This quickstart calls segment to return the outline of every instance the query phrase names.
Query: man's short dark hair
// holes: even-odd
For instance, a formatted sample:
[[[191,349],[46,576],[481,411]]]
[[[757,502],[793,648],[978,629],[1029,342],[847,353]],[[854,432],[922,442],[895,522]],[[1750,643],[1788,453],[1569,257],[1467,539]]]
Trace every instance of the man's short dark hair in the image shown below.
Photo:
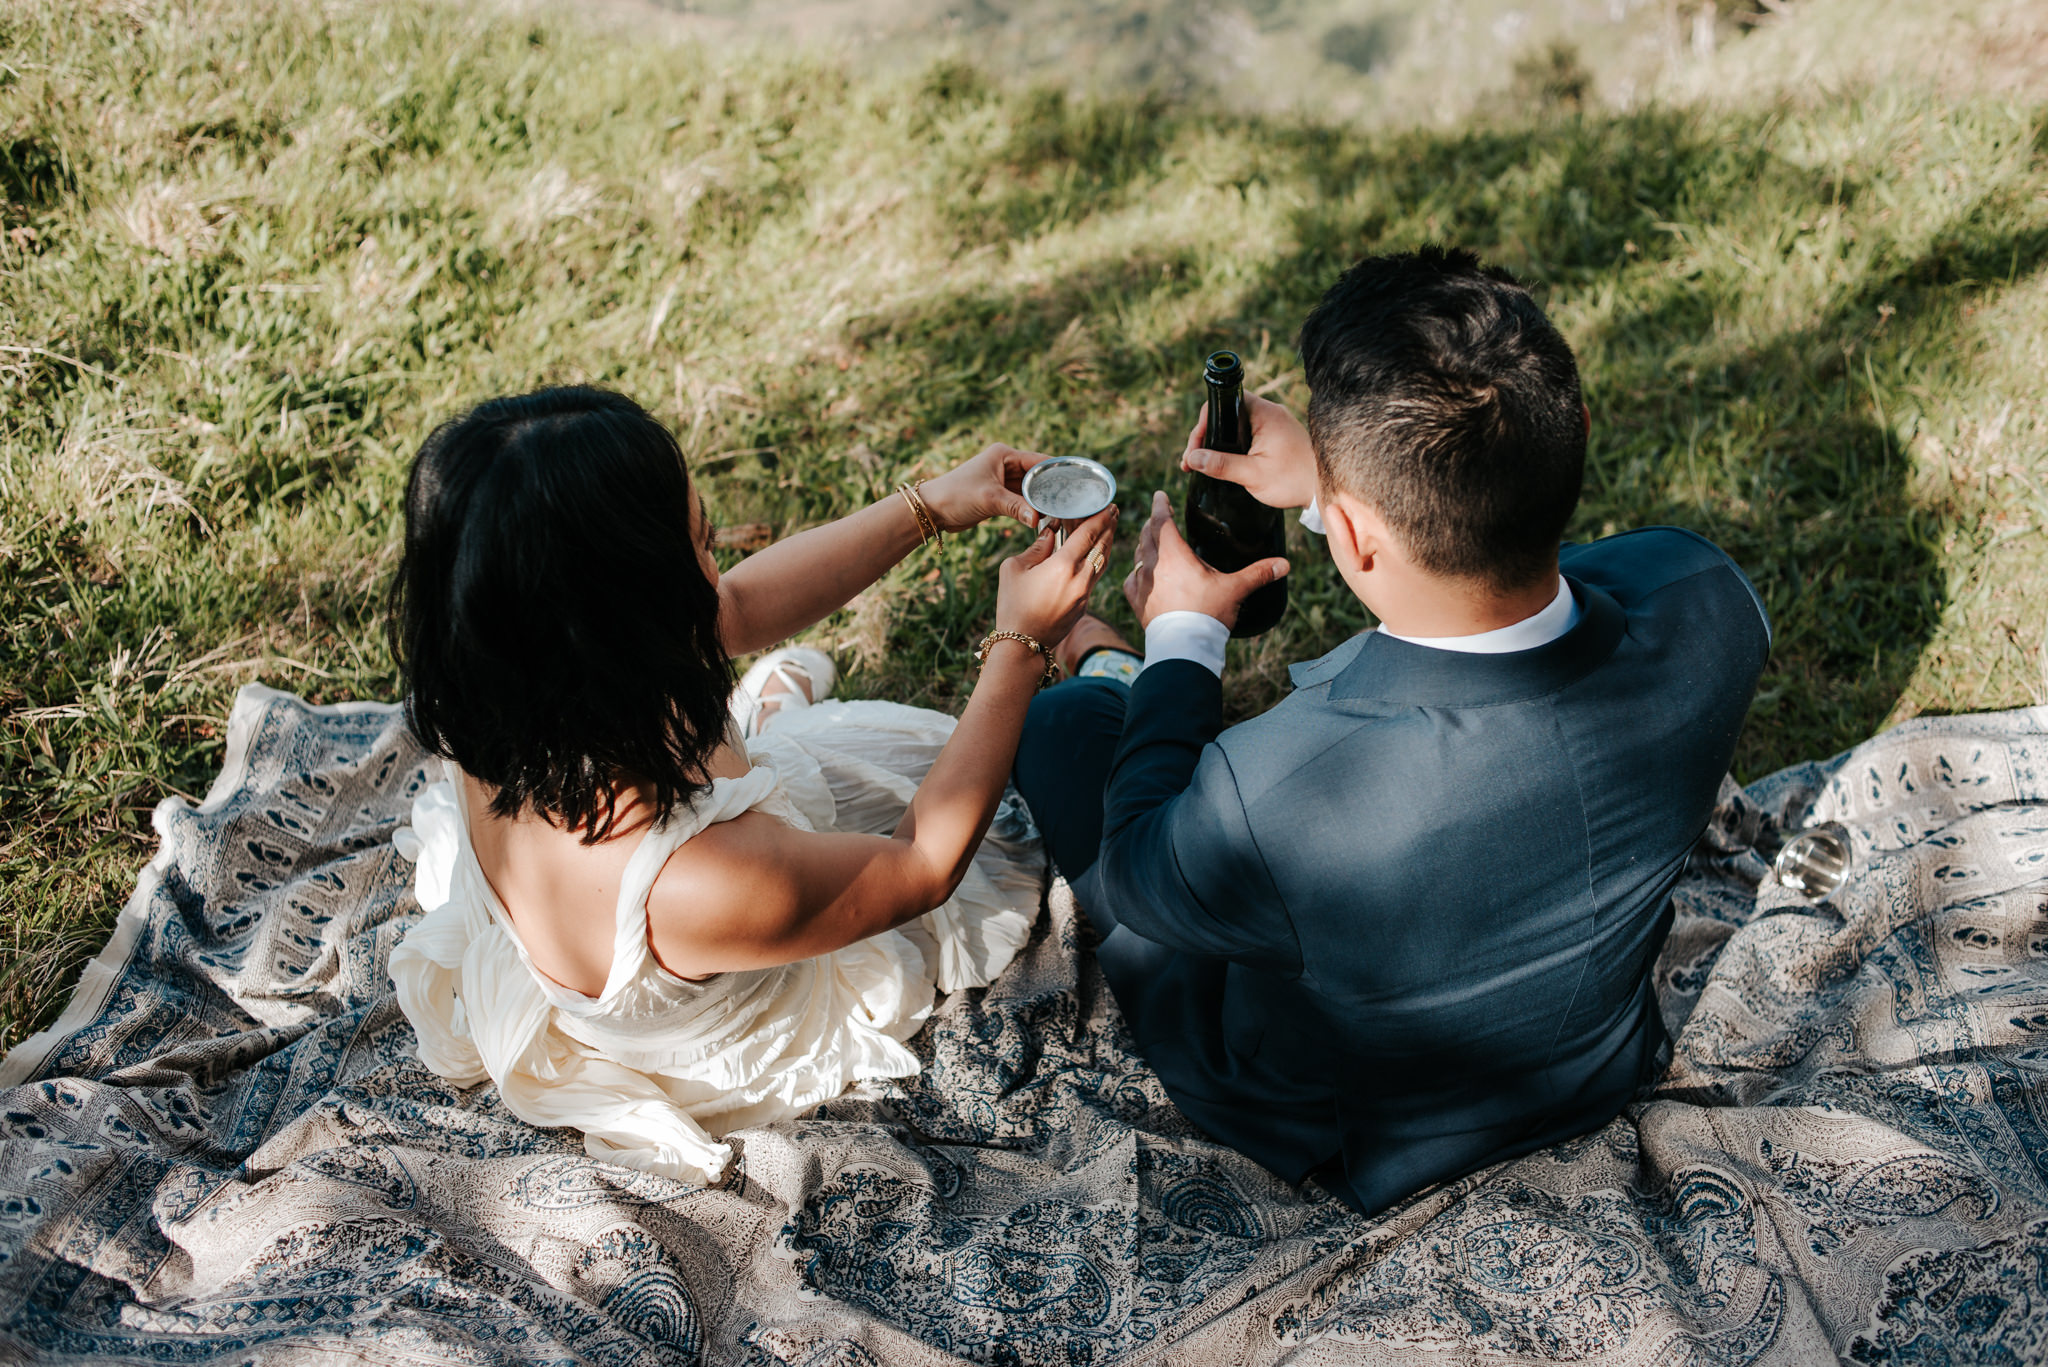
[[[490,810],[507,818],[530,810],[595,842],[613,829],[615,786],[631,779],[651,784],[657,821],[708,785],[703,765],[725,736],[733,670],[718,629],[720,598],[691,545],[689,477],[676,439],[630,398],[597,388],[560,387],[485,402],[430,434],[413,463],[406,495],[404,553],[390,593],[391,648],[405,675],[407,720],[423,744],[496,790]]]
[[[1365,258],[1344,273],[1307,318],[1298,341],[1311,394],[1308,423],[1325,485],[1357,496],[1380,514],[1421,567],[1435,574],[1479,579],[1502,591],[1533,584],[1547,571],[1581,492],[1585,451],[1583,403],[1573,352],[1523,286],[1505,269],[1482,266],[1471,252],[1428,247],[1416,252]]]

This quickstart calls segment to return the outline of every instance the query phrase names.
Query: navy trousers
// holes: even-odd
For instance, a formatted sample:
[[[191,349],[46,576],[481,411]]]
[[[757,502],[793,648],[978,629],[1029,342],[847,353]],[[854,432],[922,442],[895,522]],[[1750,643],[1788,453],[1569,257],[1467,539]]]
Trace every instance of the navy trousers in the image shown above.
[[[1153,1028],[1174,1028],[1153,1018],[1145,989],[1168,960],[1187,958],[1120,925],[1091,875],[1101,845],[1105,791],[1131,694],[1127,685],[1101,677],[1069,680],[1038,694],[1028,713],[1013,773],[1014,784],[1033,814],[1055,869],[1064,876],[1101,939],[1097,960],[1142,1049]],[[1213,965],[1220,983],[1222,960]]]
[[[1037,695],[1028,712],[1013,773],[1014,783],[1032,812],[1055,868],[1074,886],[1097,860],[1102,834],[1104,793],[1116,747],[1122,733],[1130,689],[1122,683],[1100,677],[1066,681]]]

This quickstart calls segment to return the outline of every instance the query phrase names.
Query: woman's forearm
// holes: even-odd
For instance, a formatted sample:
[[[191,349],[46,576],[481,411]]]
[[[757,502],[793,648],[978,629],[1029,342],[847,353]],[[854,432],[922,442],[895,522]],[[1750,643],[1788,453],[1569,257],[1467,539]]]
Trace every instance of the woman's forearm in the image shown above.
[[[1045,667],[1040,654],[1013,639],[994,642],[981,676],[953,734],[930,769],[893,836],[910,847],[923,885],[911,904],[900,909],[891,924],[911,920],[950,897],[967,870],[1000,801],[1013,766],[1025,718]]]
[[[661,883],[689,909],[683,925],[670,927],[650,899],[649,918],[661,950],[696,973],[765,966],[825,953],[921,916],[949,899],[970,866],[1005,790],[1028,711],[1044,674],[1044,657],[1018,631],[1056,642],[1085,607],[1113,531],[1114,509],[1086,521],[1058,548],[1049,530],[1001,566],[996,619],[1005,636],[991,643],[980,677],[953,734],[932,764],[891,837],[796,830],[764,815],[746,814],[703,831],[672,859]]]
[[[779,541],[746,559],[721,577],[721,633],[728,654],[737,656],[773,646],[838,610],[919,545],[922,535],[916,518],[903,496],[894,494],[851,515]]]
[[[1041,656],[1013,641],[994,647],[960,722],[925,777],[892,838],[798,829],[776,817],[753,811],[705,828],[671,859],[648,902],[649,933],[664,966],[685,976],[760,968],[824,954],[912,921],[946,901],[968,869],[1004,791],[1028,708],[1043,671]]]

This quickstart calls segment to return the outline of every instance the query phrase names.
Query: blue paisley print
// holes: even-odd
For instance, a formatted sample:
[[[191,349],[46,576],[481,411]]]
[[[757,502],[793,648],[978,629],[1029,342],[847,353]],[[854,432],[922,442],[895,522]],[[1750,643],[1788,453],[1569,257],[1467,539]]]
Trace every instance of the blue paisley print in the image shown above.
[[[1089,924],[1057,883],[1031,943],[1001,980],[944,1001],[914,1043],[922,1074],[850,1093],[798,1121],[738,1133],[727,1179],[705,1189],[587,1158],[577,1135],[523,1126],[488,1087],[454,1089],[418,1064],[384,966],[414,916],[410,865],[392,848],[425,764],[389,706],[320,707],[254,688],[237,703],[226,773],[205,805],[168,800],[156,814],[164,844],[67,1016],[0,1064],[0,1358],[61,1363],[287,1361],[331,1356],[390,1363],[886,1367],[1395,1362],[2048,1364],[2048,714],[2035,711],[1910,722],[1836,759],[1799,766],[1723,796],[1681,883],[1655,982],[1675,1053],[1657,1086],[1603,1129],[1359,1218],[1311,1183],[1296,1189],[1196,1132],[1138,1058],[1089,955]],[[1788,832],[1818,819],[1844,823],[1856,849],[1850,879],[1824,904],[1807,903],[1767,879],[1769,860]]]

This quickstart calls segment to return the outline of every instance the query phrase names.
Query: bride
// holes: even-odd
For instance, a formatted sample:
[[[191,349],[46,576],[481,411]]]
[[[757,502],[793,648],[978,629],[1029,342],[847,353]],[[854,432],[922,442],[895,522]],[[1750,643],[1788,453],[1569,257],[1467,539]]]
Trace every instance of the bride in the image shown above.
[[[907,1041],[930,1011],[935,991],[987,984],[1022,947],[1036,912],[1044,861],[1029,815],[1005,787],[1028,705],[1105,564],[1116,510],[1075,525],[1058,549],[1049,528],[1001,568],[993,632],[981,644],[982,672],[960,719],[886,702],[829,702],[831,661],[813,649],[774,651],[734,687],[732,657],[766,648],[834,612],[913,549],[1002,513],[1033,522],[1016,483],[1040,457],[995,445],[950,472],[770,547],[721,575],[710,553],[713,529],[672,435],[633,401],[606,391],[572,386],[490,401],[434,431],[414,461],[407,491],[404,555],[392,591],[390,630],[412,729],[443,762],[396,843],[414,861],[422,916],[391,956],[391,973],[426,1066],[462,1086],[493,1080],[511,1111],[533,1125],[578,1127],[592,1155],[693,1182],[719,1181],[732,1150],[716,1136],[800,1113],[860,1082],[917,1072]]]

